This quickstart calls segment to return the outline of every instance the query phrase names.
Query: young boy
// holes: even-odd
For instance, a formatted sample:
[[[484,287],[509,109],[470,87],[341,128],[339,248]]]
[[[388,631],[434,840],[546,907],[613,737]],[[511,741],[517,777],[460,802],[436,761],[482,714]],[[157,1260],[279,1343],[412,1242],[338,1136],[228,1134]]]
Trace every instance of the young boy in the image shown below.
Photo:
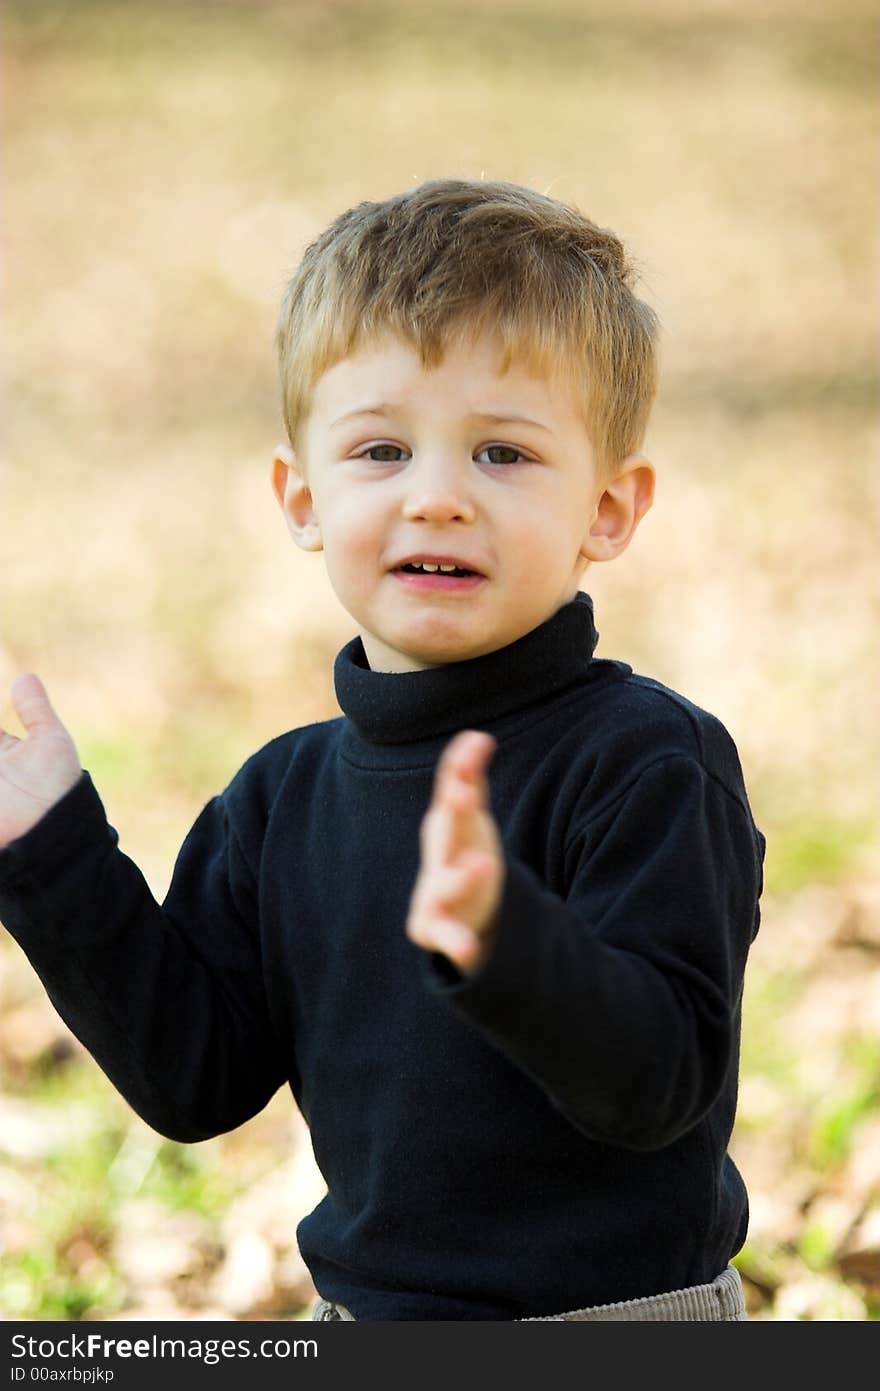
[[[225,1132],[253,1117],[286,1082],[304,1114],[328,1194],[297,1228],[300,1248],[321,1298],[312,1317],[364,1320],[744,1319],[741,1285],[731,1262],[747,1232],[747,1192],[726,1150],[735,1117],[743,969],[759,920],[763,854],[733,741],[715,717],[621,661],[596,658],[592,602],[578,586],[587,566],[622,554],[653,499],[654,469],[639,452],[655,390],[656,318],[631,290],[632,274],[618,239],[561,203],[511,183],[440,179],[342,213],[307,250],[283,304],[277,339],[288,441],[273,458],[274,489],[296,544],[324,552],[332,587],[359,629],[334,662],[340,716],[283,734],[254,755],[200,814],[182,848],[161,908],[118,840],[38,677],[20,676],[12,691],[27,737],[0,736],[0,915],[39,973],[58,1011],[137,1112],[160,1133],[187,1143]]]

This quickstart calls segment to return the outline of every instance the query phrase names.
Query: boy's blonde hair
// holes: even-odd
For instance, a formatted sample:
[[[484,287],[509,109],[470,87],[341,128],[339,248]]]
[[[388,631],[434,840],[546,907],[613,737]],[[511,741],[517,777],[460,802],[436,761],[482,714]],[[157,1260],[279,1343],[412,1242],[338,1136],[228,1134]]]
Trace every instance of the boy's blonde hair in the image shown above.
[[[633,294],[634,269],[619,239],[569,206],[516,183],[438,177],[379,202],[362,202],[337,217],[307,248],[284,296],[276,333],[284,419],[291,445],[301,455],[301,433],[309,412],[312,390],[322,374],[382,331],[393,331],[419,352],[424,368],[438,365],[450,340],[497,329],[502,341],[501,374],[515,361],[540,376],[561,375],[576,392],[600,471],[605,474],[642,443],[656,389],[658,318],[652,309]]]

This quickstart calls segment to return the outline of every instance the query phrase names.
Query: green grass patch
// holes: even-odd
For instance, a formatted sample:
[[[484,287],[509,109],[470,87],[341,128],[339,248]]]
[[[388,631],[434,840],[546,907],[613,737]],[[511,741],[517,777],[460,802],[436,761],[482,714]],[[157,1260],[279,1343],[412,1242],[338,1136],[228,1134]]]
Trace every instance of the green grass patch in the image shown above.
[[[88,1316],[92,1311],[114,1312],[123,1306],[124,1286],[109,1267],[103,1267],[98,1274],[83,1278],[71,1272],[64,1259],[47,1248],[24,1253],[16,1259],[8,1258],[0,1262],[0,1306],[10,1318],[54,1320],[78,1320]]]
[[[831,1264],[835,1250],[835,1244],[832,1235],[823,1223],[808,1220],[800,1232],[798,1242],[798,1253],[806,1265],[814,1271],[823,1271]]]
[[[248,725],[236,716],[233,702],[227,716],[213,717],[203,704],[191,718],[183,717],[147,736],[142,729],[124,727],[112,733],[89,731],[76,737],[82,764],[89,772],[96,786],[107,801],[130,794],[134,788],[144,803],[154,803],[172,791],[197,800],[221,791],[246,758],[254,751],[253,743],[248,743]]]
[[[838,819],[821,819],[802,816],[790,822],[764,828],[768,845],[765,867],[765,892],[777,896],[784,897],[797,892],[808,885],[820,883],[831,884],[840,883],[855,870],[864,851],[876,841],[880,827],[876,816],[862,816]]]
[[[808,1145],[810,1163],[819,1173],[842,1166],[851,1154],[860,1125],[880,1107],[880,1040],[859,1038],[849,1039],[844,1048],[845,1065],[850,1075],[847,1087],[818,1104],[809,1136]]]
[[[238,1192],[238,1187],[220,1169],[214,1159],[201,1146],[185,1146],[171,1142],[165,1142],[159,1152],[155,1163],[150,1169],[140,1190],[142,1196],[154,1198],[172,1210],[184,1210],[201,1214],[212,1219],[220,1218]]]
[[[747,972],[743,1009],[741,1055],[741,1075],[761,1076],[783,1086],[789,1095],[796,1086],[798,1058],[783,1038],[780,1023],[799,999],[807,979],[806,973],[793,969],[783,972]]]

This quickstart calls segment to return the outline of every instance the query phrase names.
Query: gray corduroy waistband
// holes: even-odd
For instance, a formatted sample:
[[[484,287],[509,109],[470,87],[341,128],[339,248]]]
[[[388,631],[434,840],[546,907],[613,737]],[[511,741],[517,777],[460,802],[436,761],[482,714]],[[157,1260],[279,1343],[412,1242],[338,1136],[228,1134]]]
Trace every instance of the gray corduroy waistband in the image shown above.
[[[653,1296],[515,1321],[747,1321],[742,1284],[738,1271],[729,1265],[713,1282]],[[319,1299],[313,1308],[312,1321],[354,1321],[354,1317],[346,1307],[336,1302]]]
[[[712,1283],[685,1288],[653,1296],[570,1311],[563,1313],[518,1321],[741,1321],[747,1319],[742,1284],[738,1271],[729,1265]]]

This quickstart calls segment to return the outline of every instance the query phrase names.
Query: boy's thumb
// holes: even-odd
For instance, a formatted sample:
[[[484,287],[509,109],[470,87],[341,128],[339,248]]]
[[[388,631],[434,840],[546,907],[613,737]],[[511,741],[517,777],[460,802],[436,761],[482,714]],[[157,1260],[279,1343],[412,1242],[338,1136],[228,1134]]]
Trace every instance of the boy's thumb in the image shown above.
[[[34,672],[17,676],[11,687],[11,695],[14,707],[23,726],[30,734],[60,723],[51,704],[46,690],[40,678]]]

